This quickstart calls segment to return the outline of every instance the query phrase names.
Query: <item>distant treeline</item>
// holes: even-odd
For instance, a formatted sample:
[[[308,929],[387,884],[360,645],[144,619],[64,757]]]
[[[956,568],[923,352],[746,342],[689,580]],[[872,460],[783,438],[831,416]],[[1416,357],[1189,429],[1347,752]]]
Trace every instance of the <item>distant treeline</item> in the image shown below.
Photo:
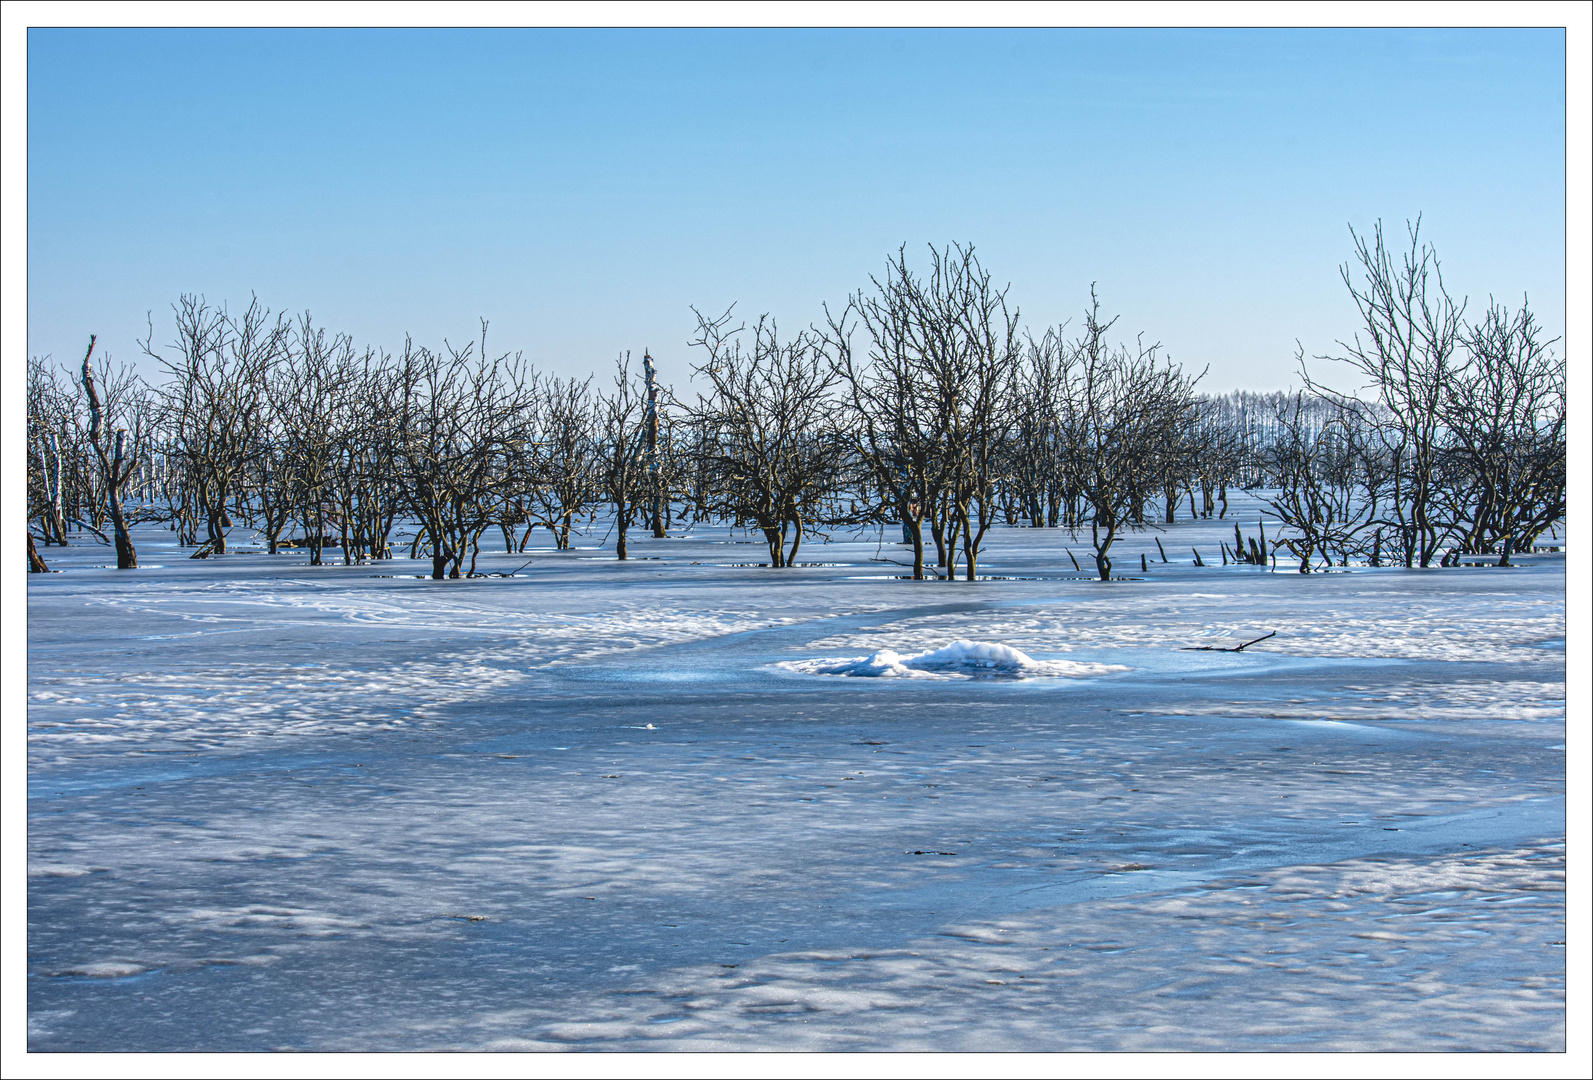
[[[1380,225],[1341,270],[1361,327],[1332,359],[1357,388],[1324,386],[1298,355],[1303,391],[1209,395],[1155,344],[1116,345],[1093,292],[1079,328],[1027,332],[970,247],[931,248],[924,272],[910,268],[904,249],[821,324],[783,336],[774,319],[698,314],[690,400],[658,382],[651,358],[620,357],[612,381],[553,379],[515,355],[489,355],[484,321],[479,339],[434,350],[408,341],[396,356],[252,302],[239,313],[187,295],[175,304],[176,340],[164,349],[142,342],[166,376],[153,385],[89,352],[76,370],[33,359],[28,370],[30,544],[65,544],[72,526],[117,544],[119,566],[136,566],[129,523],[168,522],[182,543],[221,556],[237,523],[259,530],[272,550],[298,536],[315,564],[332,543],[346,562],[390,557],[399,526],[414,528],[409,554],[430,556],[436,578],[472,574],[484,535],[500,530],[505,550],[523,550],[533,530],[546,527],[563,549],[576,523],[611,514],[618,558],[633,527],[658,536],[695,521],[731,522],[762,532],[773,567],[793,565],[804,538],[868,526],[897,528],[914,553],[913,577],[973,578],[991,524],[1067,529],[1087,536],[1099,576],[1110,578],[1115,538],[1180,514],[1225,517],[1230,488],[1259,492],[1287,527],[1271,544],[1296,556],[1303,573],[1337,556],[1410,566],[1526,549],[1565,512],[1565,367],[1527,309],[1492,304],[1472,321],[1444,289],[1436,256],[1412,226],[1408,246],[1389,249]]]

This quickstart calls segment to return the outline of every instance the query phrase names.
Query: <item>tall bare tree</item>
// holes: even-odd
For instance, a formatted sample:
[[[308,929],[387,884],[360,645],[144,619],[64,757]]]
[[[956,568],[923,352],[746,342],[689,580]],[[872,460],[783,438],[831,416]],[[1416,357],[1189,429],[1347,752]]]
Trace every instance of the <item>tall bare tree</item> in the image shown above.
[[[473,343],[460,350],[446,343],[444,353],[435,353],[407,342],[396,372],[400,417],[395,449],[395,462],[410,515],[418,525],[433,562],[433,579],[464,577],[463,559],[470,554],[473,568],[480,537],[498,514],[501,492],[514,480],[509,458],[522,450],[530,435],[525,426],[529,400],[525,366],[519,357],[486,360]]]
[[[629,352],[617,358],[614,392],[597,394],[597,469],[606,495],[614,508],[615,551],[617,560],[628,559],[628,531],[635,522],[649,491],[645,427],[645,390],[637,386],[629,368]]]
[[[531,493],[537,508],[539,522],[553,534],[557,550],[569,549],[574,520],[590,515],[600,493],[595,449],[596,433],[596,412],[590,388],[591,379],[582,380],[553,378],[540,384],[535,463],[536,478]]]
[[[1444,400],[1441,420],[1455,451],[1454,515],[1468,523],[1461,547],[1470,553],[1500,553],[1500,565],[1508,565],[1513,552],[1529,547],[1545,528],[1564,517],[1566,506],[1566,372],[1564,359],[1553,352],[1554,340],[1546,340],[1525,300],[1516,312],[1491,302],[1481,321],[1464,334],[1465,363],[1458,374],[1454,391]]]
[[[103,401],[91,360],[97,338],[92,335],[81,367],[81,380],[89,411],[88,442],[97,460],[104,479],[104,492],[114,531],[114,540],[118,569],[138,568],[137,554],[131,539],[123,503],[123,490],[139,463],[139,447],[145,431],[142,417],[133,405],[139,388],[137,377],[124,368],[118,376],[102,373],[107,393]],[[133,424],[131,440],[127,428],[116,421],[128,418],[130,413]],[[114,425],[114,436],[109,430]]]
[[[955,244],[943,250],[930,246],[929,274],[921,278],[908,267],[904,246],[888,264],[884,280],[872,278],[873,292],[853,295],[839,317],[830,318],[830,338],[876,473],[896,473],[915,541],[915,577],[923,577],[921,526],[927,515],[948,579],[954,577],[960,540],[967,580],[976,579],[979,550],[998,509],[997,488],[1007,457],[1003,447],[1009,431],[1008,396],[1017,359],[1017,311],[1008,308],[1006,288],[997,289],[970,246]],[[851,357],[849,317],[854,315],[872,340],[868,365],[856,364]]]
[[[1394,517],[1387,523],[1398,539],[1405,565],[1429,566],[1457,525],[1445,515],[1442,496],[1446,398],[1453,392],[1458,370],[1456,351],[1462,337],[1464,301],[1456,302],[1446,290],[1435,248],[1420,239],[1420,219],[1408,226],[1408,245],[1396,253],[1387,243],[1380,220],[1369,238],[1351,231],[1356,263],[1341,266],[1341,276],[1361,318],[1362,328],[1336,357],[1318,357],[1339,361],[1370,380],[1370,390],[1385,408],[1387,421],[1378,432],[1393,463],[1394,491],[1388,506]],[[1354,396],[1332,391],[1306,374],[1307,385],[1339,401]]]
[[[1143,522],[1143,508],[1155,474],[1157,456],[1193,410],[1193,381],[1174,364],[1160,355],[1160,345],[1137,344],[1135,351],[1109,347],[1105,336],[1117,320],[1101,321],[1098,299],[1092,286],[1090,308],[1086,311],[1083,334],[1071,344],[1071,356],[1061,364],[1065,386],[1063,426],[1070,444],[1069,460],[1088,510],[1094,559],[1100,581],[1110,581],[1112,570],[1111,549],[1122,532]],[[1051,338],[1054,348],[1063,349],[1059,333]]]
[[[793,566],[804,537],[818,525],[826,502],[833,497],[841,445],[835,434],[830,390],[838,377],[830,362],[823,337],[807,330],[781,341],[775,320],[763,315],[753,328],[750,345],[744,350],[739,336],[747,327],[732,327],[730,310],[714,319],[697,312],[698,330],[691,344],[704,350],[708,357],[692,370],[710,384],[691,414],[700,434],[697,443],[710,496],[710,508],[725,517],[752,523],[766,539],[772,567]]]
[[[156,351],[152,344],[153,332],[141,343],[146,353],[163,365],[173,380],[165,389],[167,411],[173,437],[170,449],[178,456],[206,522],[208,551],[224,555],[232,521],[229,513],[256,444],[256,429],[265,415],[265,397],[272,370],[287,356],[292,326],[283,314],[275,316],[255,298],[239,316],[208,305],[203,298],[186,294],[175,306],[177,337],[171,356]]]
[[[1285,547],[1299,559],[1299,573],[1313,572],[1313,558],[1320,557],[1328,564],[1335,550],[1346,563],[1350,553],[1359,547],[1358,536],[1377,522],[1376,492],[1368,487],[1366,466],[1367,438],[1373,429],[1367,421],[1367,410],[1350,406],[1336,409],[1327,423],[1317,423],[1307,406],[1308,394],[1299,390],[1279,405],[1278,426],[1281,436],[1269,447],[1273,488],[1260,494],[1289,531],[1276,536],[1274,547]]]

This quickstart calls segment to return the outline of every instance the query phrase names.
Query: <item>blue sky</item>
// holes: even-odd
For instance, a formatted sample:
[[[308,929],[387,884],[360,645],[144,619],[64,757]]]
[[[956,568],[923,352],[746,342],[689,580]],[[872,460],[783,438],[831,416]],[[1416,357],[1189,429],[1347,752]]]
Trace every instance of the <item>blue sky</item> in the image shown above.
[[[30,30],[28,40],[28,352],[75,359],[92,331],[115,357],[133,361],[150,311],[157,343],[170,340],[170,304],[183,292],[301,312],[380,347],[470,339],[486,316],[492,351],[517,350],[559,374],[606,371],[618,350],[651,348],[669,379],[686,383],[693,305],[804,325],[863,285],[899,245],[971,241],[1034,329],[1080,315],[1092,281],[1126,337],[1142,331],[1187,366],[1209,367],[1206,389],[1283,387],[1292,381],[1294,340],[1321,354],[1356,327],[1337,269],[1352,253],[1347,229],[1422,215],[1455,292],[1530,301],[1555,335],[1565,323],[1565,37],[1559,30],[818,31]]]

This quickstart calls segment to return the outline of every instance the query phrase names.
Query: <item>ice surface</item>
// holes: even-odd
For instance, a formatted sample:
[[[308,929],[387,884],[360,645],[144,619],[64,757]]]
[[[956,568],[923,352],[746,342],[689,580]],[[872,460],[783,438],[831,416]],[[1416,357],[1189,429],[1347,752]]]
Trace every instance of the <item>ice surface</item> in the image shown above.
[[[717,529],[665,540],[634,536],[628,565],[595,550],[541,551],[516,578],[429,582],[423,561],[309,568],[300,554],[239,553],[192,563],[158,530],[137,535],[150,569],[118,573],[92,544],[43,552],[61,573],[29,577],[28,1003],[32,1050],[629,1048],[802,1049],[1559,1049],[1564,1047],[1565,555],[1526,556],[1518,569],[1361,569],[1317,576],[1211,564],[1232,522],[1181,523],[1161,535],[1168,554],[1197,545],[1208,564],[1161,563],[1151,535],[1129,536],[1118,558],[1132,579],[1103,584],[1071,569],[1065,532],[994,528],[979,583],[901,580],[902,548],[872,539],[812,545],[813,568],[758,569],[755,539]],[[897,677],[810,677],[837,656]],[[1277,636],[1238,653],[1184,651],[1200,644],[1233,645],[1275,629]],[[526,558],[483,553],[482,567],[510,571]]]
[[[891,649],[880,650],[866,657],[777,662],[777,668],[804,674],[883,678],[979,678],[984,677],[1033,678],[1101,675],[1128,670],[1126,666],[1066,661],[1036,661],[1021,651],[1006,645],[962,639],[940,648],[905,656]]]

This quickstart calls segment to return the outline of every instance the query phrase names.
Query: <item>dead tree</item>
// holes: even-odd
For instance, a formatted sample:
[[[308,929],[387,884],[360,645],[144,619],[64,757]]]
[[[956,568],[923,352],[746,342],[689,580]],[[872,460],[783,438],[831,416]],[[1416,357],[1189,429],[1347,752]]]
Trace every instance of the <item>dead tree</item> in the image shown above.
[[[282,535],[294,513],[294,495],[290,465],[290,451],[287,445],[296,403],[292,396],[294,380],[290,371],[287,378],[278,374],[270,379],[263,400],[262,414],[254,430],[254,442],[244,475],[246,507],[255,526],[265,537],[269,554],[277,554]]]
[[[1388,248],[1380,221],[1369,239],[1351,231],[1357,266],[1341,266],[1341,275],[1360,316],[1363,332],[1340,344],[1341,356],[1317,358],[1337,361],[1370,380],[1369,389],[1386,410],[1378,433],[1393,467],[1388,526],[1399,541],[1405,565],[1429,566],[1457,526],[1444,512],[1443,476],[1446,430],[1444,419],[1446,399],[1455,391],[1458,373],[1456,351],[1461,339],[1464,301],[1456,303],[1446,291],[1435,249],[1419,239],[1420,221],[1408,226],[1409,246],[1397,255]],[[1353,395],[1333,392],[1304,374],[1309,387],[1332,399],[1347,402]]]
[[[46,563],[38,552],[32,531],[28,531],[28,568],[30,573],[48,573],[49,569]]]
[[[206,521],[208,551],[224,555],[234,499],[248,469],[271,371],[287,356],[291,327],[284,316],[273,317],[255,298],[239,317],[209,306],[201,297],[187,295],[175,305],[177,336],[171,357],[154,350],[151,333],[141,344],[145,352],[164,366],[173,380],[164,390],[172,435],[171,449],[179,459],[194,498]]]
[[[1112,569],[1111,549],[1121,532],[1143,523],[1143,510],[1159,455],[1193,408],[1193,383],[1176,365],[1160,356],[1160,345],[1145,346],[1141,340],[1135,351],[1109,348],[1105,336],[1117,320],[1102,322],[1093,286],[1082,335],[1071,346],[1072,357],[1065,367],[1064,426],[1071,444],[1068,455],[1089,513],[1091,540],[1099,580],[1110,581]]]
[[[606,495],[613,506],[616,557],[619,561],[628,559],[627,534],[641,509],[647,487],[647,466],[645,445],[645,392],[636,387],[630,372],[628,352],[618,358],[614,392],[610,395],[599,391],[597,395],[598,438],[597,443],[597,470]]]
[[[589,378],[581,381],[554,378],[540,384],[533,468],[529,494],[536,506],[537,520],[530,525],[542,524],[553,534],[557,550],[569,549],[574,520],[590,515],[600,493],[596,454],[596,416]]]
[[[853,295],[839,317],[830,317],[830,337],[852,409],[875,474],[884,490],[897,490],[901,520],[910,523],[915,578],[923,578],[922,524],[928,520],[947,579],[954,578],[960,541],[967,580],[975,580],[982,541],[999,508],[998,488],[1008,457],[1004,448],[1009,429],[1008,396],[1018,355],[1016,332],[1018,313],[1007,306],[1005,289],[996,289],[970,246],[954,245],[942,251],[931,245],[929,274],[921,279],[907,267],[904,246],[888,264],[885,279],[871,278],[873,292]],[[849,344],[853,317],[871,338],[868,364],[854,362]]]
[[[918,374],[920,350],[906,293],[889,278],[887,286],[874,279],[875,295],[853,295],[839,316],[827,312],[828,334],[836,371],[840,375],[851,428],[859,433],[859,449],[875,489],[882,493],[881,517],[900,522],[913,554],[912,579],[926,579],[924,520],[938,504],[946,469],[939,416],[925,401]],[[868,356],[860,362],[852,353],[852,331],[860,324],[869,337]]]
[[[972,247],[955,246],[943,253],[931,248],[931,272],[917,292],[918,317],[927,329],[930,384],[947,438],[949,508],[952,516],[951,546],[960,538],[967,581],[976,581],[979,551],[998,508],[996,495],[1008,457],[1004,451],[1010,428],[1008,392],[1020,354],[1017,345],[1018,311],[1007,307],[1007,288],[994,289],[989,273],[979,264]],[[954,557],[947,574],[954,573]]]
[[[138,446],[142,432],[138,426],[130,443],[127,428],[118,426],[111,438],[107,429],[113,421],[108,415],[125,405],[125,399],[137,377],[124,372],[120,380],[108,380],[109,401],[102,402],[91,361],[96,339],[92,334],[81,368],[81,380],[88,406],[90,419],[88,440],[104,478],[104,490],[113,527],[118,569],[138,568],[137,555],[131,539],[123,503],[123,489],[139,463]]]
[[[1464,338],[1465,360],[1454,392],[1446,398],[1443,418],[1454,460],[1453,515],[1467,523],[1460,550],[1474,554],[1500,554],[1500,565],[1509,565],[1513,552],[1530,549],[1538,534],[1564,516],[1566,508],[1566,362],[1552,351],[1555,341],[1545,341],[1526,300],[1516,313],[1492,302],[1479,323],[1468,328]]]
[[[498,515],[500,496],[515,477],[508,460],[528,439],[526,423],[528,408],[525,366],[518,356],[487,361],[475,352],[474,342],[461,350],[445,343],[445,354],[435,353],[407,342],[397,366],[395,398],[401,403],[394,458],[407,506],[431,555],[434,579],[463,577],[465,555],[471,556],[473,570],[480,537]]]
[[[289,502],[298,521],[313,565],[323,565],[323,548],[333,526],[339,530],[345,564],[350,561],[348,529],[354,478],[347,473],[346,461],[354,436],[352,415],[358,372],[352,340],[343,334],[329,336],[324,328],[316,327],[307,312],[297,322],[278,405],[284,410],[284,466],[289,482]]]
[[[668,497],[660,468],[659,437],[659,388],[656,378],[656,368],[649,352],[644,350],[643,364],[646,398],[644,424],[646,447],[646,459],[652,502],[649,515],[654,538],[667,537]]]
[[[1312,559],[1319,556],[1330,566],[1332,551],[1338,551],[1345,562],[1357,545],[1359,535],[1376,524],[1378,507],[1376,493],[1366,482],[1367,437],[1371,429],[1364,410],[1347,405],[1336,409],[1326,424],[1315,423],[1308,409],[1308,393],[1296,392],[1280,407],[1277,422],[1280,435],[1270,448],[1273,490],[1259,494],[1289,531],[1275,538],[1273,548],[1283,547],[1298,557],[1300,574],[1313,572]]]
[[[710,389],[689,412],[699,434],[696,451],[701,455],[711,510],[719,516],[753,524],[763,534],[773,567],[793,566],[804,537],[814,530],[831,495],[836,475],[838,442],[831,437],[833,406],[830,390],[837,379],[822,336],[806,330],[782,342],[774,320],[764,315],[753,328],[750,346],[744,350],[739,336],[747,327],[730,328],[731,310],[713,320],[694,309],[699,326],[691,344],[707,352],[706,359],[691,370],[708,381]]]
[[[67,470],[63,454],[63,444],[77,428],[73,398],[62,390],[56,379],[56,369],[36,356],[29,359],[27,375],[28,460],[27,464],[28,520],[38,524],[44,545],[67,546],[67,523],[65,477]]]

